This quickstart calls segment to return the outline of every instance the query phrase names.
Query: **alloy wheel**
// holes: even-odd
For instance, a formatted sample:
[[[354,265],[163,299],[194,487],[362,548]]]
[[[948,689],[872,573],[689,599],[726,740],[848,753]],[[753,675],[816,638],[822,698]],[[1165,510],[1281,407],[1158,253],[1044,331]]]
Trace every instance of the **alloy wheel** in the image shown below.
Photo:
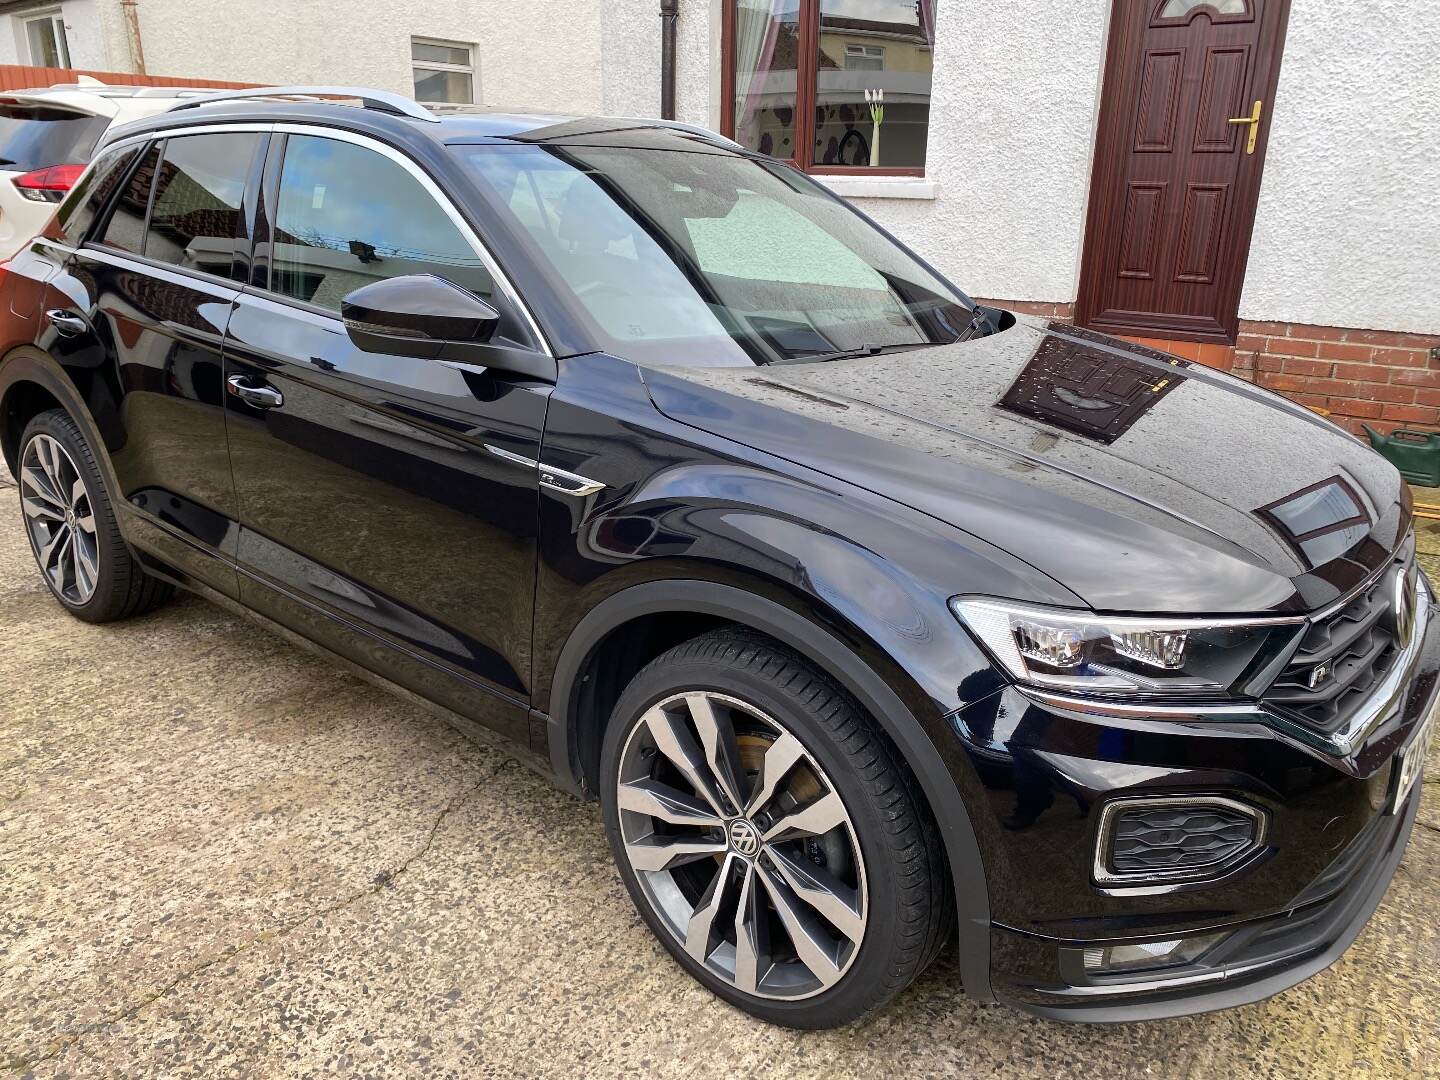
[[[670,934],[693,960],[741,991],[762,998],[795,1000],[821,993],[838,983],[857,956],[867,926],[868,904],[864,864],[853,823],[836,787],[797,737],[757,707],[725,694],[694,691],[671,696],[650,707],[631,730],[621,754],[617,796],[623,850],[645,898]]]
[[[94,513],[90,495],[75,463],[63,446],[52,436],[39,432],[26,444],[20,467],[21,504],[27,530],[39,566],[54,592],[71,605],[82,606],[95,594],[99,575],[99,554]]]

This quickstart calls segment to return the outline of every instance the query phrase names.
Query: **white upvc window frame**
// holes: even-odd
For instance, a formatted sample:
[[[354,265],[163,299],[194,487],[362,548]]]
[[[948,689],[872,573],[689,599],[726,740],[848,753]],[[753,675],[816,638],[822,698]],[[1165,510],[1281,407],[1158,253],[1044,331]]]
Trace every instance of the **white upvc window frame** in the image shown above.
[[[410,41],[412,46],[411,59],[412,79],[415,70],[462,73],[470,76],[471,98],[470,102],[449,102],[433,104],[478,104],[480,99],[480,80],[475,43],[412,35]],[[451,64],[427,60],[417,60],[414,56],[415,45],[427,45],[436,47],[466,50],[469,57],[469,63],[463,65]]]
[[[59,7],[15,14],[27,57],[32,66],[52,66],[43,63],[32,54],[30,42],[30,26],[35,23],[48,23],[55,42],[61,68],[69,69],[73,66],[70,54],[63,12]]]
[[[846,70],[884,70],[886,55],[886,50],[884,46],[864,43],[856,43],[852,42],[845,45]],[[851,68],[849,62],[852,58],[869,62],[879,61],[879,68],[859,67]]]

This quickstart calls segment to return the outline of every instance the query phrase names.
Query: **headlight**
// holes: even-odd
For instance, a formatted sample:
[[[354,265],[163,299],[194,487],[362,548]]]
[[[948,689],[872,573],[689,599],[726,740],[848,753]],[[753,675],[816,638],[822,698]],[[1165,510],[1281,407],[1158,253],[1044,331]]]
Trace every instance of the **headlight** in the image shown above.
[[[1052,689],[1129,696],[1225,696],[1270,662],[1303,629],[1304,617],[1239,619],[1131,618],[1031,606],[982,598],[957,597],[951,601],[953,611],[1016,680]]]

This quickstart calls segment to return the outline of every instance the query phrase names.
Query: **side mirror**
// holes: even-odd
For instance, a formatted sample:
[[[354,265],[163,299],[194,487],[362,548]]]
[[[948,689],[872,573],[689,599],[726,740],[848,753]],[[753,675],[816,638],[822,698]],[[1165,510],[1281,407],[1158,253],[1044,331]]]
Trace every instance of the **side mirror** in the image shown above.
[[[348,293],[341,301],[341,317],[349,337],[361,350],[431,359],[441,358],[447,345],[474,346],[489,342],[499,324],[499,312],[479,297],[435,275],[405,275],[373,282]]]

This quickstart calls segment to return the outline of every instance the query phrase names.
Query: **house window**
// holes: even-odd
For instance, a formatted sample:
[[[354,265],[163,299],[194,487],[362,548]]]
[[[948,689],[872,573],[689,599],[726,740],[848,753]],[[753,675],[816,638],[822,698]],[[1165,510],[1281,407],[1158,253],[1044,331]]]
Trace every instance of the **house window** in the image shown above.
[[[788,160],[805,170],[819,173],[922,174],[924,170],[932,79],[936,0],[727,0],[724,10],[722,67],[724,83],[722,129],[745,147]]]
[[[476,100],[476,76],[474,58],[474,46],[470,44],[415,38],[412,42],[412,64],[416,101],[423,102],[473,104]]]
[[[69,69],[71,65],[63,17],[59,11],[52,11],[23,19],[30,64],[39,66]]]
[[[885,50],[883,46],[859,44],[846,44],[845,49],[845,69],[852,71],[860,70],[869,71],[880,71],[884,69]]]

